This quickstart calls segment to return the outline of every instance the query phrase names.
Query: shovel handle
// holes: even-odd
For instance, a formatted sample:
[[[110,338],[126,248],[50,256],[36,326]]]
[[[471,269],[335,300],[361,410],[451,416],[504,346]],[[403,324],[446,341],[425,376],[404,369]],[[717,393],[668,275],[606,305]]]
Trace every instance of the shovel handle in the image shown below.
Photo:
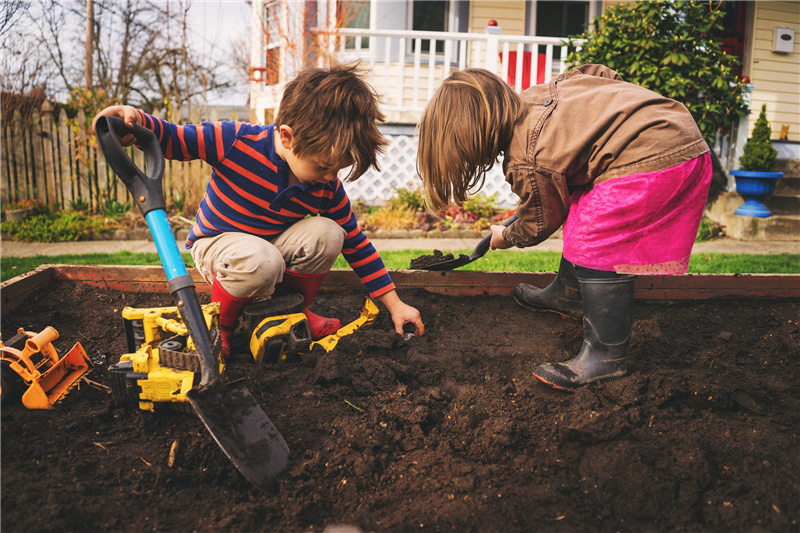
[[[214,356],[210,333],[206,325],[194,283],[185,266],[167,218],[162,186],[164,166],[162,150],[153,132],[136,124],[131,130],[120,117],[104,115],[99,117],[95,126],[99,145],[108,163],[133,196],[137,206],[145,217],[154,241],[168,281],[168,287],[198,352],[202,359],[202,373],[200,386],[204,386],[219,378],[218,362]],[[126,153],[119,140],[120,135],[134,134],[137,145],[144,151],[147,173],[142,172]]]
[[[481,257],[485,255],[490,248],[492,234],[491,232],[481,240],[476,247],[474,251],[470,256],[470,259],[473,260]],[[513,216],[503,222],[502,226],[507,227],[518,219],[517,215],[515,213]]]

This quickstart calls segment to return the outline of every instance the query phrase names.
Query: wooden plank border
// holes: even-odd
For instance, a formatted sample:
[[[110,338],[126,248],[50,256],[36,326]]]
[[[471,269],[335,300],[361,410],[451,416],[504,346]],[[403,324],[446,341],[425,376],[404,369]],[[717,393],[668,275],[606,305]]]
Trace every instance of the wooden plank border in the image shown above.
[[[672,276],[637,276],[635,284],[635,299],[645,301],[679,301],[729,299],[795,300],[800,304],[800,274],[691,274]],[[96,287],[132,292],[168,293],[166,277],[161,266],[45,265],[1,284],[2,316],[22,303],[31,292],[49,283],[71,281],[86,283]],[[395,270],[390,273],[399,290],[420,289],[435,293],[454,296],[506,295],[519,283],[528,283],[538,286],[546,286],[556,274],[549,272],[497,272],[463,271],[435,272],[411,270]],[[351,269],[335,269],[327,276],[321,289],[321,293],[338,293],[363,286]],[[189,272],[195,283],[198,293],[210,293],[210,287],[192,267]]]
[[[0,284],[0,316],[5,316],[6,314],[22,304],[29,295],[39,289],[47,286],[52,280],[57,270],[53,265],[42,265],[42,266]]]

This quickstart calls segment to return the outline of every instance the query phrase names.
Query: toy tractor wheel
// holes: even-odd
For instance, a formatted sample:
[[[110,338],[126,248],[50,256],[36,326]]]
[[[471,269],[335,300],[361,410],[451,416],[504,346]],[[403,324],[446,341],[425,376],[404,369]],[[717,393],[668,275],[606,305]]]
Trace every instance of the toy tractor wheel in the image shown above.
[[[0,364],[0,402],[4,405],[14,402],[20,398],[25,389],[24,382],[20,376],[10,368],[10,363],[3,360]]]

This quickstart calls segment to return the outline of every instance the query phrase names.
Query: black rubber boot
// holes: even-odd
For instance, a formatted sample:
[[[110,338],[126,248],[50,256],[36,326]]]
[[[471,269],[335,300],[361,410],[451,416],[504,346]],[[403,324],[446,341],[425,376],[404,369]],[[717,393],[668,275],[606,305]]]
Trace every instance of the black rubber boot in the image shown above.
[[[577,321],[583,317],[583,310],[580,287],[576,270],[574,265],[562,256],[556,277],[546,288],[539,288],[529,284],[519,283],[512,291],[513,298],[520,306],[531,311],[556,313],[564,318]]]
[[[613,380],[625,376],[627,371],[626,358],[633,324],[634,276],[628,276],[619,278],[603,279],[581,279],[580,284],[583,298],[584,318],[584,342],[577,356],[567,362],[538,366],[533,373],[540,381],[557,389],[572,391],[588,383]]]

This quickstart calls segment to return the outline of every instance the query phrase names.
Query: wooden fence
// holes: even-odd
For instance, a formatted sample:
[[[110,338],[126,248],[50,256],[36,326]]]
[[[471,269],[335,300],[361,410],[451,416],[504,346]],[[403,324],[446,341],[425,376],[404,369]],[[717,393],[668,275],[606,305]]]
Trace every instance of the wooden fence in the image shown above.
[[[82,111],[71,121],[63,108],[56,113],[50,102],[44,102],[41,108],[33,111],[29,120],[23,120],[20,110],[15,110],[9,120],[4,120],[0,169],[0,201],[4,205],[34,199],[54,209],[69,209],[81,206],[100,213],[110,201],[133,204],[129,192],[106,163],[102,153],[97,147],[95,136],[85,128],[86,118]],[[164,194],[168,205],[177,205],[186,213],[194,213],[198,207],[209,179],[211,168],[201,160],[190,162],[166,161],[163,184]],[[128,154],[141,169],[146,170],[143,154],[140,150],[131,147]],[[210,109],[210,116],[201,118],[209,121],[219,120],[219,109]],[[199,110],[192,119],[192,123],[200,123]],[[239,120],[234,109],[230,120]]]

